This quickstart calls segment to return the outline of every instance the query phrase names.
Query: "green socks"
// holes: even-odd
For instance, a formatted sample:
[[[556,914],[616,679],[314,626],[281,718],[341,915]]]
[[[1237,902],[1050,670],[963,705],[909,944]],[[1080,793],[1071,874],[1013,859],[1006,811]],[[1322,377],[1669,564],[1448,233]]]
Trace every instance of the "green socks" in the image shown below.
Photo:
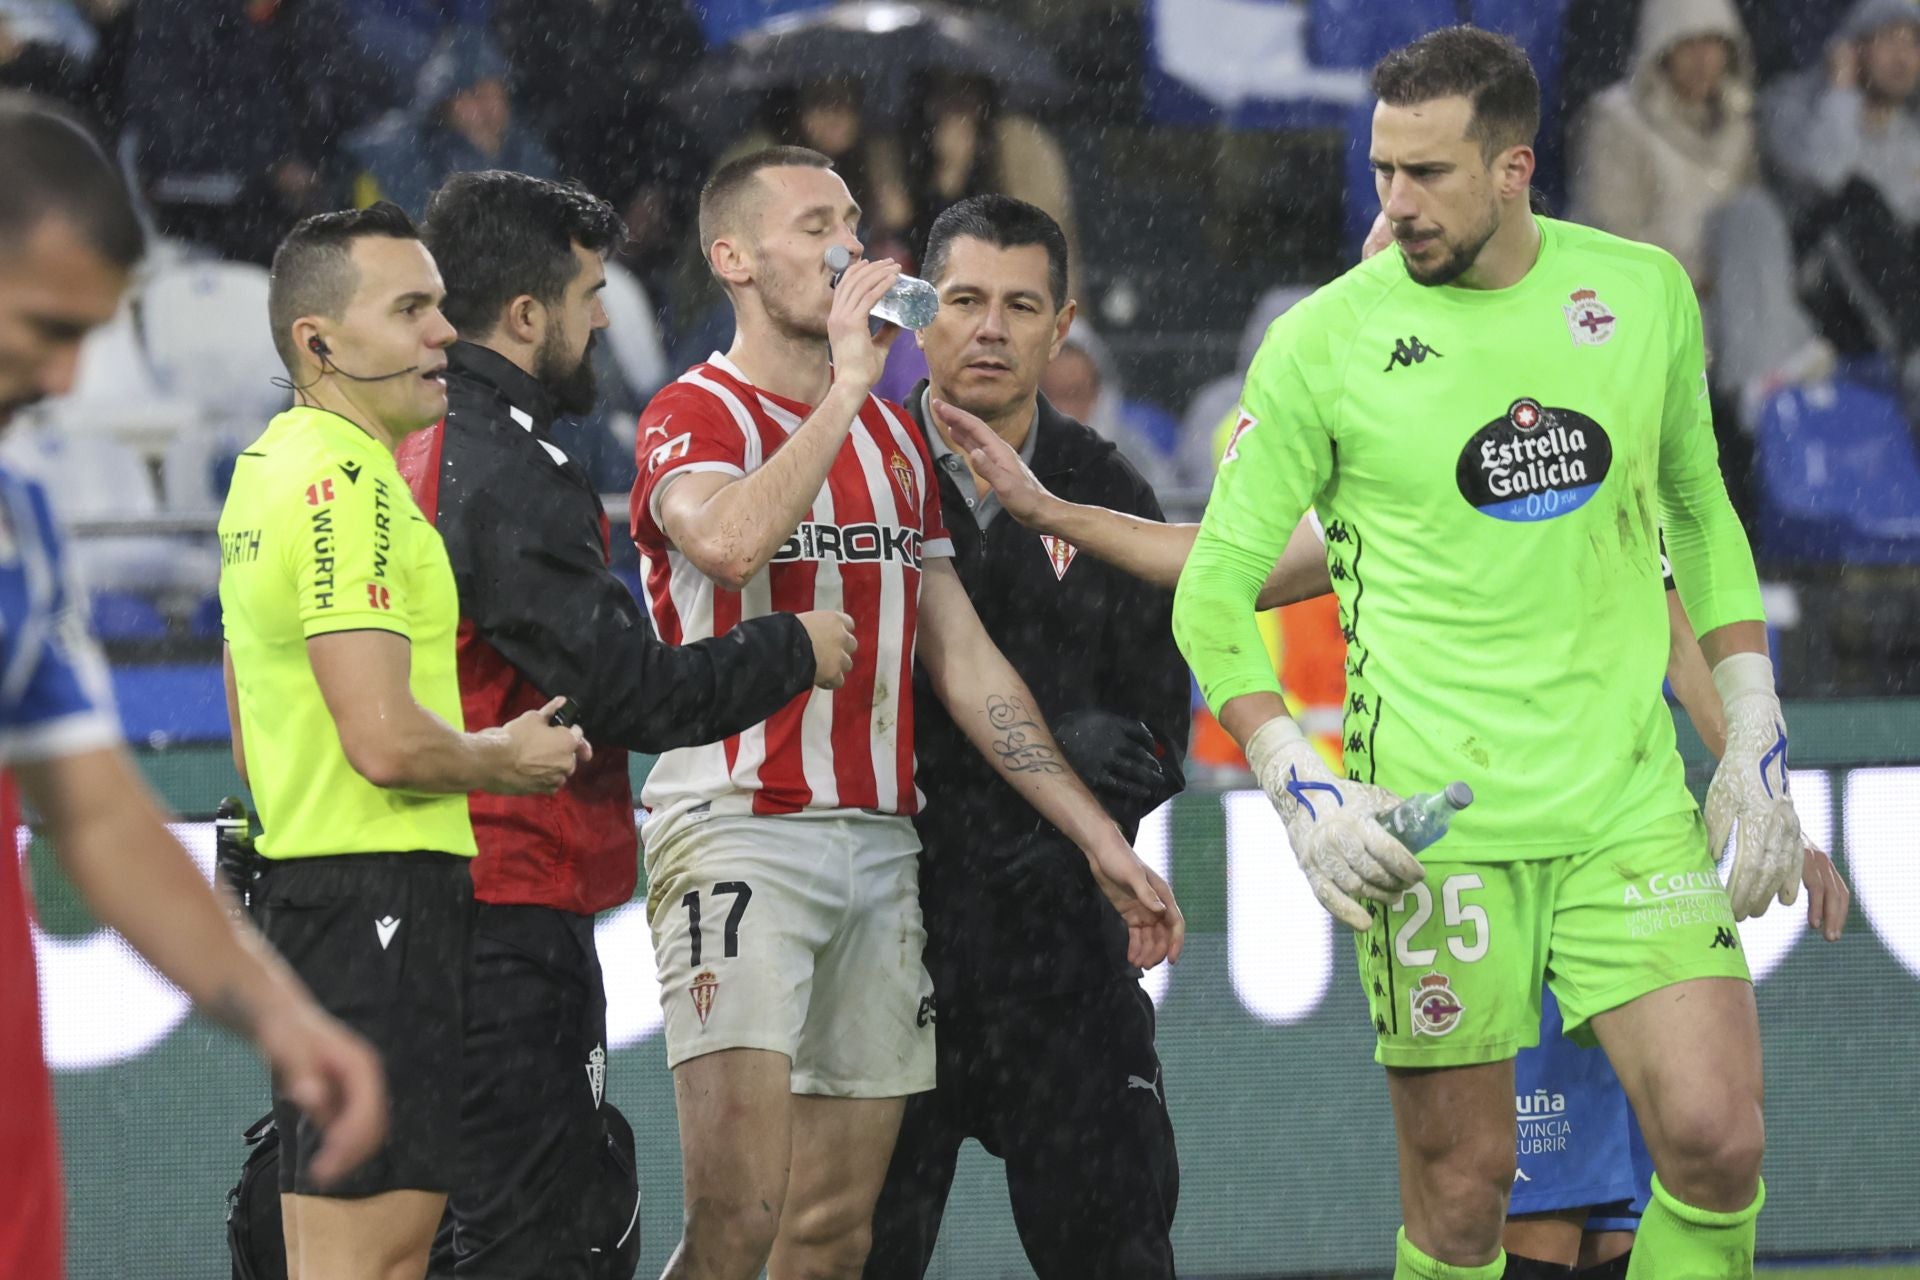
[[[1403,1227],[1397,1235],[1396,1260],[1393,1280],[1500,1280],[1506,1268],[1506,1257],[1503,1251],[1485,1266],[1456,1266],[1433,1259],[1411,1244]]]
[[[1669,1194],[1656,1174],[1652,1182],[1653,1196],[1645,1211],[1631,1257],[1627,1280],[1749,1280],[1754,1275],[1755,1225],[1766,1196],[1763,1181],[1752,1204],[1734,1213],[1715,1212],[1686,1205]]]

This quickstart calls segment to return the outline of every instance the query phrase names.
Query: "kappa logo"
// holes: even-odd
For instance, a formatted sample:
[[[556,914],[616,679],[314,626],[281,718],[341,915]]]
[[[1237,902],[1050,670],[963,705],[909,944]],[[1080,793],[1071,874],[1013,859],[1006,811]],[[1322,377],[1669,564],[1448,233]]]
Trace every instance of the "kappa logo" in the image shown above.
[[[1410,994],[1412,1032],[1415,1037],[1425,1035],[1439,1037],[1450,1033],[1458,1025],[1464,1009],[1451,987],[1448,977],[1436,971],[1421,977]]]
[[[1058,580],[1063,580],[1064,576],[1077,554],[1077,548],[1063,539],[1050,535],[1042,535],[1040,539]]]
[[[920,998],[915,1018],[916,1027],[923,1028],[937,1023],[938,1018],[936,1002],[933,996],[927,995]]]
[[[598,1044],[588,1056],[585,1068],[595,1108],[599,1109],[603,1100],[606,1075],[606,1055],[604,1046]]]
[[[915,477],[914,472],[907,460],[896,450],[889,460],[888,467],[906,502],[906,508],[910,511],[917,507]]]
[[[396,933],[400,923],[400,919],[391,915],[378,919],[374,923],[377,937],[382,950],[386,950]]]
[[[1606,343],[1614,335],[1617,319],[1591,288],[1582,288],[1571,292],[1569,303],[1562,307],[1575,345],[1597,346]]]
[[[1134,1074],[1128,1074],[1126,1080],[1126,1089],[1130,1091],[1136,1089],[1150,1092],[1154,1098],[1164,1106],[1164,1100],[1160,1092],[1159,1082],[1162,1069],[1156,1068],[1153,1078],[1150,1080]]]
[[[1408,367],[1425,362],[1428,357],[1444,358],[1443,353],[1429,346],[1416,336],[1397,340],[1395,346],[1382,372],[1391,372],[1394,368]]]
[[[1716,927],[1715,935],[1709,945],[1709,949],[1729,949],[1736,950],[1740,949],[1738,937],[1734,929],[1724,926]]]
[[[693,979],[689,989],[695,1011],[703,1027],[707,1024],[708,1018],[712,1009],[719,984],[717,976],[709,969],[704,969]]]

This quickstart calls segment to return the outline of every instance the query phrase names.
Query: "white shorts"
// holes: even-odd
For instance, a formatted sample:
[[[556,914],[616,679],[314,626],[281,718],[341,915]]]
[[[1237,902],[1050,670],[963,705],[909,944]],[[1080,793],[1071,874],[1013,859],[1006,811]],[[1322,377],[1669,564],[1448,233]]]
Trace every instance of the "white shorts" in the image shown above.
[[[919,842],[910,819],[841,810],[824,813],[774,816],[692,815],[657,849],[648,849],[649,913],[663,1007],[668,1067],[705,1054],[733,1048],[765,1049],[788,1056],[794,1093],[854,1098],[902,1096],[933,1089],[935,1073],[932,985],[922,959],[925,937],[918,897]]]

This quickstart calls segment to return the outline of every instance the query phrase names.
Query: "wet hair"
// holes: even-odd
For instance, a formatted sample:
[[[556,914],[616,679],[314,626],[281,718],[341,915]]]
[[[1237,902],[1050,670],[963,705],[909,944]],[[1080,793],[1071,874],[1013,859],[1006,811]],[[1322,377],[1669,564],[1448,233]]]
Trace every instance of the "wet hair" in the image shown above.
[[[759,188],[758,177],[764,170],[785,167],[805,167],[832,170],[835,166],[829,157],[813,149],[796,146],[776,146],[751,153],[724,164],[709,177],[699,193],[698,228],[702,251],[710,263],[711,248],[717,239],[735,229],[754,205],[753,197]]]
[[[488,335],[499,322],[503,309],[516,297],[529,295],[548,307],[557,305],[578,273],[574,244],[605,257],[626,241],[626,227],[612,206],[581,187],[501,170],[461,173],[449,179],[431,198],[421,228],[421,238],[441,268],[447,293],[440,309],[464,338]]]
[[[1035,205],[1003,194],[983,194],[966,198],[945,209],[933,222],[921,263],[928,279],[936,284],[946,269],[953,239],[967,236],[1004,249],[1037,245],[1045,248],[1048,264],[1048,288],[1056,311],[1067,302],[1069,256],[1066,236],[1055,218]]]
[[[1447,97],[1462,96],[1469,100],[1472,113],[1467,133],[1479,143],[1487,160],[1509,147],[1532,144],[1539,127],[1541,104],[1540,86],[1525,51],[1512,38],[1463,24],[1434,31],[1382,58],[1372,71],[1371,84],[1375,96],[1392,107],[1411,106]]]
[[[302,317],[318,315],[337,320],[343,316],[359,285],[359,274],[351,259],[353,242],[375,236],[419,241],[419,230],[406,212],[392,202],[382,201],[363,209],[314,214],[298,222],[279,244],[272,260],[268,308],[275,347],[289,373],[298,373],[301,358],[292,336],[292,325]]]
[[[0,216],[0,251],[14,252],[49,216],[71,223],[90,247],[119,268],[132,268],[143,256],[147,241],[124,176],[86,126],[65,110],[29,93],[0,93]]]

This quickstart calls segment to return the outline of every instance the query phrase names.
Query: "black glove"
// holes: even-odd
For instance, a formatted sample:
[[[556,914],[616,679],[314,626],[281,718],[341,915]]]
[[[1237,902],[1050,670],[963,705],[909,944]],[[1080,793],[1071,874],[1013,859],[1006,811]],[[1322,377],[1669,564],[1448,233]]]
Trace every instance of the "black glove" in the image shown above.
[[[1115,819],[1124,823],[1142,817],[1179,790],[1183,781],[1178,764],[1166,755],[1145,723],[1096,708],[1064,715],[1052,726],[1067,762]]]

